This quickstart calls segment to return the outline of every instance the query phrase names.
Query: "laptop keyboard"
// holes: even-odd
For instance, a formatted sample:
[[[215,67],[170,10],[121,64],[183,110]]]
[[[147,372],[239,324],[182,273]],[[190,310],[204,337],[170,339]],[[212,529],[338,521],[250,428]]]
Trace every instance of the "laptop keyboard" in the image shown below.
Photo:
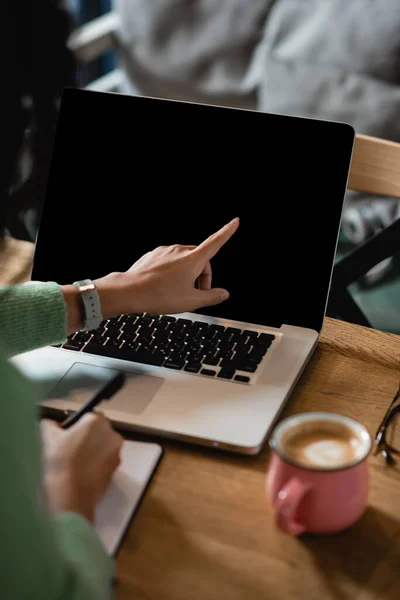
[[[251,379],[268,351],[275,337],[274,335],[255,331],[205,323],[200,321],[144,313],[123,315],[104,321],[95,331],[79,332],[71,335],[61,347],[66,349],[126,360],[143,364],[163,367],[201,375],[250,384]]]

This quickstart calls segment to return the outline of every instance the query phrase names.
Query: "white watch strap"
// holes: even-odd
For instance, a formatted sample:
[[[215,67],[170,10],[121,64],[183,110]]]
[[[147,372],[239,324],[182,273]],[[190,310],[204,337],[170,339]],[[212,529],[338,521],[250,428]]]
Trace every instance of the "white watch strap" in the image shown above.
[[[85,315],[84,325],[82,330],[93,330],[98,328],[103,319],[99,294],[94,283],[89,279],[74,282],[74,285],[79,289],[84,307]]]

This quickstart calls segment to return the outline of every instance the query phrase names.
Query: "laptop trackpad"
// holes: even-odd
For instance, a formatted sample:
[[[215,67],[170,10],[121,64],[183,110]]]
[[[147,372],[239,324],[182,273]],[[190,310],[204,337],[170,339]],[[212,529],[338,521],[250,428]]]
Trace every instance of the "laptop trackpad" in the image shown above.
[[[117,411],[139,414],[143,412],[162,385],[165,380],[160,377],[147,375],[139,372],[124,371],[120,369],[116,370],[111,368],[76,362],[72,366],[49,393],[48,400],[68,400],[77,404],[77,408],[91,397],[117,373],[122,371],[125,375],[125,385],[109,400],[105,400],[98,405],[99,409],[106,408]]]

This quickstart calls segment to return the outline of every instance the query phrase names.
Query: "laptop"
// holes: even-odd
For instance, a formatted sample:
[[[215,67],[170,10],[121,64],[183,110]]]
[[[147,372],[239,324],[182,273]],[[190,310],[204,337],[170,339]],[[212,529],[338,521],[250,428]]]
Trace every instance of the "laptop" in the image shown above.
[[[355,134],[349,124],[216,106],[79,89],[64,90],[48,185],[35,247],[32,281],[57,281],[60,285],[87,278],[95,279],[110,272],[127,270],[139,257],[158,246],[174,244],[196,245],[237,215],[241,227],[212,260],[213,286],[229,289],[230,298],[219,305],[180,315],[126,314],[104,321],[98,330],[73,334],[60,347],[48,347],[14,358],[20,367],[44,386],[42,408],[50,413],[75,410],[84,396],[70,392],[57,398],[52,392],[70,369],[80,373],[77,386],[84,380],[101,380],[103,370],[118,369],[129,375],[129,383],[117,397],[101,407],[117,428],[180,440],[244,454],[259,452],[318,342],[325,315]]]

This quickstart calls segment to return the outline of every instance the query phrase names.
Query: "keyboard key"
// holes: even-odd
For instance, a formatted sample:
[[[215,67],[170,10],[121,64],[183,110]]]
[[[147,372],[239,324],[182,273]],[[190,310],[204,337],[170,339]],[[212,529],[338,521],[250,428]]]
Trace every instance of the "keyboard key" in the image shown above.
[[[248,355],[251,356],[261,356],[261,358],[264,357],[268,350],[269,346],[267,347],[260,345],[262,346],[254,346]]]
[[[219,334],[225,331],[224,327],[220,325],[210,325],[207,331],[206,337],[209,339],[217,338]]]
[[[130,355],[130,360],[138,363],[151,365],[152,366],[162,366],[164,362],[165,358],[164,356],[157,354],[153,354],[148,351],[138,351]]]
[[[239,350],[235,349],[235,354],[233,358],[236,362],[241,362],[246,361],[249,355],[249,353],[245,351],[247,350],[242,350],[240,347]]]
[[[247,363],[251,364],[255,364],[257,365],[262,361],[263,357],[263,356],[258,353],[254,351],[252,351],[248,356]]]
[[[122,326],[122,325],[117,327],[113,325],[114,326],[108,326],[108,327],[104,329],[104,336],[107,337],[112,337],[116,338],[121,334]]]
[[[172,350],[173,352],[187,354],[188,350],[185,346],[183,342],[175,342],[173,339],[169,344],[165,346]]]
[[[84,343],[83,342],[79,342],[75,343],[76,344],[69,342],[65,342],[61,347],[68,350],[80,351],[84,345]]]
[[[183,332],[176,328],[174,328],[169,334],[169,339],[173,340],[174,341],[181,341],[181,342],[185,341],[186,337],[187,337]]]
[[[186,361],[189,363],[197,363],[201,365],[201,362],[199,356],[194,352],[188,352],[186,355]]]
[[[122,342],[122,340],[113,338],[109,338],[111,339],[108,339],[105,345],[106,349],[107,348],[111,347],[118,348],[121,346]]]
[[[262,343],[267,342],[272,342],[275,338],[275,336],[271,334],[261,333],[259,337],[258,336],[258,341]]]
[[[158,321],[154,321],[153,325],[154,331],[166,331],[167,328],[169,324],[170,323],[166,321],[156,320]]]
[[[137,334],[135,333],[131,333],[127,332],[124,330],[119,338],[120,340],[125,342],[127,344],[134,342],[137,336]],[[95,341],[101,341],[101,337],[100,339],[99,339]]]
[[[200,374],[208,376],[214,376],[216,373],[216,371],[208,369],[202,369],[200,372]]]
[[[206,333],[205,332],[202,328],[201,330],[197,330],[192,332],[191,337],[194,342],[200,343],[204,342]]]
[[[217,338],[211,338],[211,339],[206,336],[203,341],[202,343],[213,351],[217,349],[219,341]]]
[[[128,332],[132,334],[137,332],[139,328],[139,324],[137,323],[130,322],[126,322],[123,326],[122,330],[125,332]]]
[[[185,361],[183,358],[170,358],[168,359],[167,359],[164,365],[165,367],[178,370],[182,369],[184,367]]]
[[[191,327],[193,323],[194,322],[188,319],[180,318],[177,320],[177,324],[186,326],[190,326]]]
[[[155,348],[151,350],[153,356],[157,358],[158,356],[163,362],[169,357],[169,353],[167,353],[162,349],[155,347]]]
[[[203,360],[203,364],[214,366],[218,365],[220,359],[215,355],[207,355]]]
[[[236,375],[234,378],[235,381],[243,382],[244,383],[248,383],[250,381],[250,377],[241,375]]]
[[[215,355],[217,351],[217,347],[215,345],[208,343],[205,339],[204,341],[200,346],[201,351],[205,354],[203,355]]]
[[[81,351],[86,352],[92,354],[98,355],[115,358],[122,358],[121,354],[121,350],[112,346],[106,346],[93,342],[89,342]]]
[[[188,362],[184,368],[185,371],[193,373],[198,373],[201,368],[201,363],[199,362]]]
[[[139,317],[134,315],[123,315],[123,316],[120,321],[121,326],[125,328],[129,327],[130,328],[135,328],[135,323],[138,321]]]
[[[255,331],[249,330],[244,330],[242,333],[242,337],[245,337],[254,339],[259,337],[259,333]]]
[[[219,378],[232,379],[235,373],[235,369],[233,368],[221,368],[221,369],[218,375]]]
[[[93,331],[84,331],[82,332],[78,332],[69,337],[69,339],[74,341],[74,343],[80,342],[84,342],[84,343],[88,341],[93,333]]]
[[[139,339],[144,340],[148,340],[152,339],[152,332],[151,328],[145,326],[141,326],[137,331],[137,333],[139,337]]]
[[[239,370],[246,372],[254,373],[256,370],[258,366],[258,364],[251,363],[247,363],[238,367],[238,371]]]
[[[241,339],[242,332],[243,331],[237,328],[229,327],[226,330],[226,335],[229,336],[228,339],[229,341],[233,341],[235,342]]]
[[[207,331],[208,331],[209,325],[209,324],[203,322],[197,321],[195,321],[192,326],[191,331],[194,335],[195,332],[202,332],[202,335],[205,336]]]
[[[220,367],[223,369],[232,369],[234,370],[238,367],[235,365],[239,364],[238,361],[233,358],[234,359],[223,358],[223,359],[220,364]]]
[[[124,353],[125,352],[137,352],[138,350],[141,346],[141,344],[137,341],[136,340],[130,341],[127,340],[123,346]]]
[[[218,343],[218,348],[222,356],[222,353],[226,353],[233,349],[234,343],[234,341],[221,341],[219,345]]]
[[[159,341],[166,340],[169,338],[169,332],[163,329],[159,329],[158,327],[154,329],[153,333],[153,337]]]
[[[119,317],[113,317],[108,320],[108,324],[105,326],[109,327],[120,326],[119,323]]]
[[[91,341],[97,342],[99,343],[103,343],[106,341],[107,337],[105,334],[105,330],[96,330],[91,339]]]

